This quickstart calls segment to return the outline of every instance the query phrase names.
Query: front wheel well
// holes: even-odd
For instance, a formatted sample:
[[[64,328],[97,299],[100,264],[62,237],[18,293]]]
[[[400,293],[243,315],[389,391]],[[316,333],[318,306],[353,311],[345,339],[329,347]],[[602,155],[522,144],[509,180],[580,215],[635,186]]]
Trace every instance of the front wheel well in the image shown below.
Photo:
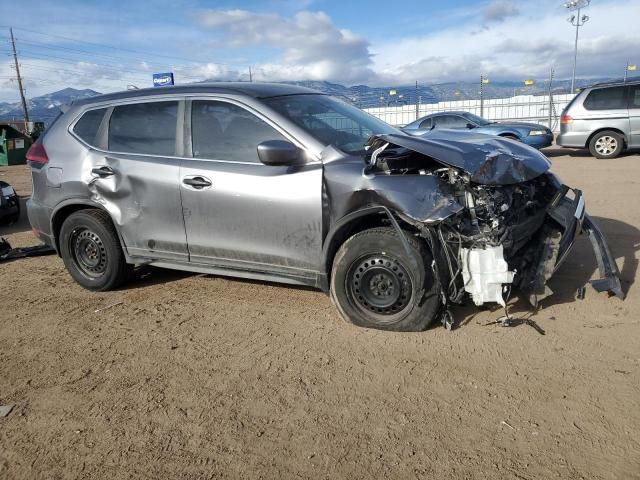
[[[627,140],[626,136],[620,129],[608,127],[604,127],[597,130],[591,133],[586,142],[585,147],[585,148],[589,148],[589,146],[593,138],[598,134],[603,132],[608,131],[614,132],[620,135],[623,140],[624,147],[626,148],[627,146]]]
[[[519,140],[520,138],[517,134],[509,132],[504,132],[497,135],[500,136],[504,138],[508,138],[516,140]]]
[[[368,229],[393,226],[385,210],[381,209],[376,211],[357,217],[341,226],[333,233],[325,250],[325,270],[330,278],[334,259],[338,250],[343,243],[354,235]],[[415,233],[416,229],[407,223],[395,216],[396,221],[402,230],[411,234]]]

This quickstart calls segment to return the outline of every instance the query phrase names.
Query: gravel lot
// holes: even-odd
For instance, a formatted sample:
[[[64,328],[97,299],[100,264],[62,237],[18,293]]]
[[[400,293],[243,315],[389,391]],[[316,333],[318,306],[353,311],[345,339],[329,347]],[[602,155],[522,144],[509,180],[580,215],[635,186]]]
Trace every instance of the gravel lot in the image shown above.
[[[620,268],[628,297],[624,302],[588,288],[585,300],[575,300],[575,291],[594,274],[595,264],[587,238],[582,238],[550,286],[557,292],[534,314],[517,296],[512,299],[512,312],[531,319],[547,332],[544,336],[526,324],[509,329],[489,324],[503,312],[463,307],[453,312],[464,321],[462,327],[451,333],[438,326],[422,333],[394,334],[355,328],[341,321],[326,295],[314,290],[146,268],[137,273],[138,279],[117,292],[91,293],[74,284],[56,255],[0,264],[0,404],[15,404],[11,413],[0,420],[0,478],[191,479],[234,478],[358,478],[640,479],[640,298],[636,281],[640,240],[640,155],[628,155],[612,161],[593,160],[585,152],[547,151],[564,182],[582,188],[589,211],[606,234]],[[30,194],[29,172],[23,167],[0,167],[0,179],[11,182],[23,198]],[[36,243],[25,218],[17,225],[0,228],[0,233],[17,247]]]

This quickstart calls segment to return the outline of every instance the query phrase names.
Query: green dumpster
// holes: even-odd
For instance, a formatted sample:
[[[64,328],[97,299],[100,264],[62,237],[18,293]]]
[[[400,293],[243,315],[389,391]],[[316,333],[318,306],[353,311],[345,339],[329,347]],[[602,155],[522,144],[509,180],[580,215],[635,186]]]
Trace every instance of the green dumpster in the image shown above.
[[[15,165],[26,164],[26,153],[32,143],[31,138],[7,124],[0,124],[0,166]]]

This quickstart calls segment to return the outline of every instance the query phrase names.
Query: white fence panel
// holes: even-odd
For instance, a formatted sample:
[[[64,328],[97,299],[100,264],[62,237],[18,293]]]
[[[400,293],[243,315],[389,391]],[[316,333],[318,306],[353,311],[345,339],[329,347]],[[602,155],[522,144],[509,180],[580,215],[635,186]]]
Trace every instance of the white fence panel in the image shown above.
[[[572,93],[552,96],[551,126],[549,123],[549,96],[535,96],[531,95],[497,99],[485,99],[482,105],[480,99],[472,100],[448,101],[431,104],[420,104],[416,112],[416,105],[408,105],[393,107],[370,108],[365,110],[371,114],[394,126],[403,126],[423,116],[433,113],[452,111],[464,111],[478,115],[492,121],[526,121],[538,123],[548,126],[554,130],[559,130],[559,117],[562,111],[573,97]]]

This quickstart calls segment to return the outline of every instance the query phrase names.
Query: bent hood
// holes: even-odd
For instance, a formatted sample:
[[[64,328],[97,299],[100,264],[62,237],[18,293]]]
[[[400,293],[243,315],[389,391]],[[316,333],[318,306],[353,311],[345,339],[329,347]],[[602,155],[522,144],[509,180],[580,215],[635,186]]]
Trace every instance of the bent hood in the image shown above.
[[[469,175],[472,182],[485,185],[505,185],[519,183],[534,179],[549,170],[551,164],[545,156],[535,149],[519,142],[494,136],[467,132],[433,130],[428,136],[414,136],[398,134],[386,134],[373,136],[388,143],[411,150],[429,157],[443,165],[460,169]]]

